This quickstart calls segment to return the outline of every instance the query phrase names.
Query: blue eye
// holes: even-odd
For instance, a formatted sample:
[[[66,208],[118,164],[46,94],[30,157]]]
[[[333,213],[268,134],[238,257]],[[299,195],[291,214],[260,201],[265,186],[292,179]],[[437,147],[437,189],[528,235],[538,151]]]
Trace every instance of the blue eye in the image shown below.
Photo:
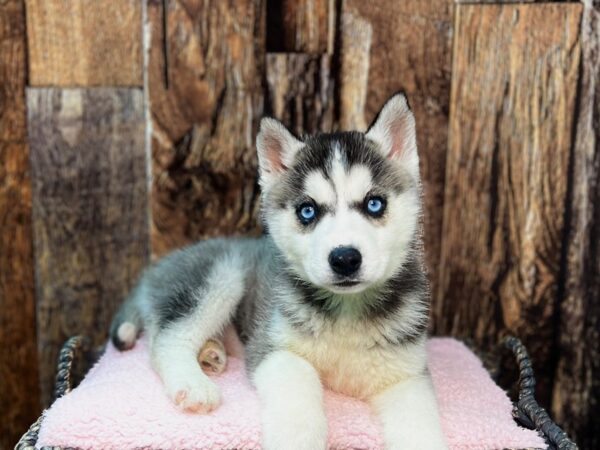
[[[366,212],[370,215],[374,217],[381,217],[385,209],[385,201],[383,198],[376,196],[367,198],[366,205]]]
[[[306,225],[313,221],[316,217],[316,208],[314,204],[306,202],[300,205],[297,209],[297,215],[300,221],[305,225]]]

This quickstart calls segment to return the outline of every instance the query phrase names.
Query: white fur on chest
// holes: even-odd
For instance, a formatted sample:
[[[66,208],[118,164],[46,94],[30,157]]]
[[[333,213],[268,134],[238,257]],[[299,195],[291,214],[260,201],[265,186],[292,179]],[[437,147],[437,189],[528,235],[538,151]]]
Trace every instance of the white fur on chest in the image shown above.
[[[359,324],[342,322],[323,330],[316,337],[303,335],[286,324],[281,324],[279,331],[280,342],[284,348],[308,360],[317,370],[324,385],[332,390],[358,398],[367,398],[406,378],[423,373],[426,365],[426,356],[424,339],[413,344],[401,345],[390,345],[382,341],[381,335],[372,327]]]

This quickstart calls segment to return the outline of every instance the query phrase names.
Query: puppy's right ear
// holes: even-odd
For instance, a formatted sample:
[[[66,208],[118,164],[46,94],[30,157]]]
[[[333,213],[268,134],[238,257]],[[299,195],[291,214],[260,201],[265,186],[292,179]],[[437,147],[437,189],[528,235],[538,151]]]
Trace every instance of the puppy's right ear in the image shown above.
[[[257,138],[257,149],[259,164],[260,183],[263,189],[267,188],[281,176],[290,166],[297,152],[302,148],[304,144],[293,136],[282,123],[272,118],[263,118],[260,124],[260,128]]]
[[[403,93],[398,93],[390,98],[383,107],[374,123],[366,133],[366,137],[377,143],[380,151],[389,160],[397,162],[405,167],[418,179],[419,177],[419,160],[417,150],[416,131],[414,115],[411,110],[406,97]]]

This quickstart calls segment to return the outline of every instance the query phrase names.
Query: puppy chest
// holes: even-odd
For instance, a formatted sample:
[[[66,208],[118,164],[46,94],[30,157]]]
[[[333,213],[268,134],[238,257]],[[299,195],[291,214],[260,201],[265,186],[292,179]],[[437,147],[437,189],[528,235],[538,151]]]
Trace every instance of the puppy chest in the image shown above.
[[[375,347],[358,346],[338,338],[330,338],[326,336],[318,339],[305,339],[301,338],[289,339],[287,343],[287,349],[301,356],[310,362],[318,372],[324,385],[337,392],[359,398],[366,398],[379,392],[409,375],[410,369],[405,365],[396,351]]]

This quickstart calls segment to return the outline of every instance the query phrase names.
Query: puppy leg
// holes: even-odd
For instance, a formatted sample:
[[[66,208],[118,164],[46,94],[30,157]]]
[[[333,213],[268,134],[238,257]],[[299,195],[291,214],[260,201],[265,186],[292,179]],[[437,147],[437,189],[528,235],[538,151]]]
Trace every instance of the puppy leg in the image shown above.
[[[383,425],[385,442],[387,450],[435,450],[447,448],[440,424],[436,399],[431,381],[428,376],[424,375],[420,377],[412,377],[392,386],[371,399],[372,405],[379,416]]]
[[[217,386],[201,369],[197,361],[198,350],[206,338],[200,335],[192,335],[193,325],[187,321],[183,321],[172,326],[167,330],[162,330],[156,337],[151,350],[152,363],[164,383],[168,397],[178,406],[185,411],[205,413],[209,412],[218,406],[220,402],[220,394]]]
[[[225,330],[223,334],[223,343],[226,350],[226,354],[232,357],[243,359],[245,355],[245,350],[244,345],[241,340],[233,324],[230,324]]]
[[[322,395],[322,387],[318,374],[312,365],[302,358],[288,351],[275,351],[267,356],[259,365],[253,375],[253,380],[258,392],[261,402],[262,412],[263,448],[267,450],[325,450],[327,442],[327,423],[324,411]]]
[[[193,412],[207,412],[215,408],[220,403],[220,396],[217,386],[202,370],[197,360],[200,350],[208,340],[215,336],[219,336],[228,324],[244,292],[244,273],[238,260],[231,258],[224,258],[220,261],[216,261],[204,285],[192,292],[190,298],[182,299],[184,305],[195,305],[193,309],[183,317],[167,323],[154,334],[151,340],[151,360],[166,387],[167,395],[182,409]]]

